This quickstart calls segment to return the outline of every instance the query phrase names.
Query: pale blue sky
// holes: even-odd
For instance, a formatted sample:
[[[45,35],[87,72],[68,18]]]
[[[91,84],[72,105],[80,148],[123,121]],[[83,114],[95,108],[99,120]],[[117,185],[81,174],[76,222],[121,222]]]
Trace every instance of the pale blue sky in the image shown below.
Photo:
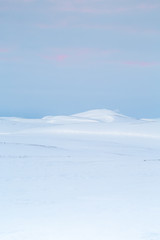
[[[160,49],[159,45],[160,41],[160,4],[159,0],[127,0],[31,0],[0,0],[0,27],[1,31],[0,44],[0,116],[41,117],[48,115],[70,114],[97,108],[106,108],[119,111],[124,114],[138,118],[143,117],[160,117],[159,105],[160,101]]]

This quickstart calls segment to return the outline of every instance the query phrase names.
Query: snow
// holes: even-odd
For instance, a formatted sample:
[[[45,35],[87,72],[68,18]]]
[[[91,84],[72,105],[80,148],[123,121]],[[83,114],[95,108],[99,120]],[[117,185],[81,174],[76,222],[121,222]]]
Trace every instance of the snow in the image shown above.
[[[0,118],[0,216],[0,240],[106,240],[160,240],[160,234],[160,152],[160,119],[134,119],[109,110],[99,109],[69,116],[50,116],[38,119]]]
[[[104,109],[95,109],[97,110],[92,110],[85,112],[77,114],[75,114],[72,116],[83,118],[93,119],[97,120],[110,122],[118,120],[119,122],[122,118],[123,122],[126,118],[127,120],[130,119],[126,116],[115,112],[110,110]]]

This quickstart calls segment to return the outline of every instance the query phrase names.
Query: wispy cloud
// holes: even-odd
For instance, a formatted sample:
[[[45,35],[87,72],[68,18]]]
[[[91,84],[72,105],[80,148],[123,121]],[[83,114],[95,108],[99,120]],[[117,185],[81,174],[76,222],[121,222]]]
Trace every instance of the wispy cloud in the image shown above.
[[[30,4],[36,2],[36,0],[0,0],[0,12],[17,11],[17,12],[22,11],[22,8],[20,7],[28,6],[32,5]]]
[[[139,12],[148,12],[160,9],[160,3],[133,3],[133,1],[120,4],[119,1],[111,2],[112,1],[100,0],[98,1],[96,0],[47,0],[43,1],[33,0],[0,0],[0,8],[8,10],[6,9],[18,8],[20,11],[19,5],[20,7],[24,4],[27,5],[31,3],[35,3],[37,10],[41,12],[41,13],[46,11],[49,13],[53,13],[57,14],[61,13],[86,14],[97,15],[106,14],[110,15],[119,14],[130,14]]]
[[[0,48],[0,53],[8,53],[9,51],[9,49],[7,48]]]
[[[135,8],[145,10],[150,10],[160,8],[160,4],[149,4],[146,3],[142,4],[137,5],[137,7]]]
[[[73,28],[86,29],[95,30],[93,29],[101,30],[118,32],[122,32],[130,34],[138,34],[155,35],[160,34],[160,30],[155,28],[156,27],[150,28],[148,26],[142,27],[136,25],[134,26],[129,25],[125,24],[119,24],[121,23],[113,24],[95,23],[85,23],[77,21],[78,18],[74,17],[71,19],[66,18],[64,19],[58,20],[52,24],[53,23],[40,23],[35,25],[35,27],[46,30],[50,30],[60,28]]]
[[[57,55],[56,58],[57,61],[62,62],[70,56],[64,54],[62,55]]]
[[[50,61],[63,62],[68,58],[69,58],[69,55],[65,54],[58,54],[54,55],[47,55],[43,56],[43,58]]]
[[[121,64],[133,66],[148,67],[156,66],[160,65],[160,62],[154,62],[140,61],[123,61],[125,62],[121,62]]]
[[[112,55],[113,55],[119,52],[119,50],[115,49],[101,49],[83,48],[56,48],[54,49],[49,49],[48,51],[49,53],[41,55],[43,59],[50,61],[61,62],[66,62],[75,63],[80,61],[81,62],[91,62],[89,63],[99,60],[97,61],[104,59],[109,56]]]
[[[58,0],[49,0],[54,4],[54,8],[52,10],[60,11],[65,12],[81,13],[96,14],[113,14],[130,13],[140,11],[152,11],[158,9],[156,8],[160,8],[160,3],[156,4],[152,3],[146,3],[132,4],[134,3],[128,4],[129,3],[121,5],[119,3],[115,4],[112,4],[108,2],[104,1],[88,1],[90,0],[84,1],[76,1],[70,0],[66,1],[62,0],[56,1]]]
[[[117,49],[103,49],[83,48],[55,48],[53,49],[48,49],[46,53],[40,55],[42,59],[52,62],[56,62],[73,65],[78,64],[85,65],[83,64],[95,65],[95,64],[103,66],[108,65],[122,65],[134,67],[141,67],[145,68],[152,67],[160,66],[160,62],[156,61],[130,60],[124,60],[124,56],[125,52],[122,51]],[[120,59],[122,60],[117,60]]]
[[[139,60],[135,61],[129,60],[125,61],[121,60],[117,61],[119,60],[108,60],[104,63],[114,65],[122,65],[134,67],[142,67],[146,68],[144,67],[148,68],[149,67],[160,66],[160,62],[148,61],[137,61]]]
[[[4,0],[6,1],[2,0],[1,1],[1,2],[10,3],[25,3],[36,2],[36,0]]]

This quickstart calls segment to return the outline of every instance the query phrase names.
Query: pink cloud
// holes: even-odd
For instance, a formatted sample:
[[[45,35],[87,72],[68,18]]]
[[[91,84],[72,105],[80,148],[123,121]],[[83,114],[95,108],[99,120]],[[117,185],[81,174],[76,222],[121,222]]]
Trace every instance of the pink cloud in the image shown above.
[[[131,27],[123,25],[111,25],[95,24],[81,24],[76,26],[77,27],[83,28],[96,29],[102,29],[110,31],[117,31],[129,33],[134,34],[147,34],[151,35],[160,34],[160,30],[156,29],[146,29],[138,27]]]
[[[94,7],[92,3],[93,2],[87,1],[62,1],[56,2],[58,1],[52,1],[55,3],[54,10],[58,11],[67,12],[83,13],[96,14],[113,14],[130,13],[134,12],[138,10],[144,11],[147,10],[153,10],[159,8],[160,8],[160,4],[151,4],[147,3],[143,4],[139,4],[130,6],[125,6],[127,5],[115,7],[110,6],[104,2],[99,1],[98,3],[99,3],[98,7]]]
[[[135,67],[147,67],[145,68],[149,67],[160,66],[160,62],[155,62],[149,61],[151,62],[145,61],[125,61],[119,60],[121,61],[113,60],[109,60],[107,61],[103,61],[104,64],[119,65],[123,65]]]
[[[5,2],[9,2],[20,3],[26,3],[35,2],[37,0],[5,0]]]
[[[62,62],[65,61],[68,57],[69,59],[69,55],[65,54],[58,54],[54,55],[46,55],[42,58],[52,61]]]
[[[160,62],[156,61],[147,61],[127,60],[116,60],[123,56],[123,55],[122,51],[117,49],[108,49],[80,48],[62,48],[64,49],[58,48],[52,48],[54,49],[49,49],[45,50],[50,54],[45,54],[41,55],[42,58],[51,62],[56,63],[56,62],[68,64],[76,64],[87,65],[85,64],[93,65],[98,64],[102,65],[106,64],[119,65],[123,65],[137,67],[153,67],[160,66]]]
[[[7,48],[0,48],[0,53],[8,53],[9,51],[9,49]]]
[[[105,61],[108,57],[114,56],[118,53],[121,52],[116,49],[104,49],[84,48],[54,48],[52,49],[46,49],[46,53],[47,52],[49,53],[42,54],[41,57],[46,60],[54,63],[59,62],[59,63],[72,64],[90,64],[101,63]]]
[[[64,60],[70,56],[64,54],[62,55],[58,55],[56,56],[56,60],[60,62],[64,61]]]
[[[126,62],[121,62],[121,64],[135,66],[148,67],[160,65],[160,62],[152,62],[138,61],[124,61]]]
[[[137,6],[137,9],[148,10],[150,10],[155,9],[160,7],[160,4],[141,4]]]
[[[48,54],[43,55],[42,58],[54,62],[58,62],[70,64],[90,64],[88,65],[102,64],[123,65],[137,67],[150,67],[159,66],[160,62],[154,61],[149,61],[125,60],[116,60],[117,56],[119,58],[121,54],[122,56],[122,51],[117,49],[109,49],[81,48],[55,48],[51,49],[47,49]]]

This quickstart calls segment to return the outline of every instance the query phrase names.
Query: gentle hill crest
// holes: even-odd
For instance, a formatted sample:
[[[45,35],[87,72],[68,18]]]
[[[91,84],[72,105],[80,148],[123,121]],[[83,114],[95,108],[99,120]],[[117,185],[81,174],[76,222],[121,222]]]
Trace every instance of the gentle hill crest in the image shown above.
[[[72,116],[82,118],[84,118],[96,120],[108,122],[119,121],[124,121],[133,119],[129,117],[118,113],[114,111],[106,109],[94,109],[96,110],[91,110],[84,112],[72,115]]]

